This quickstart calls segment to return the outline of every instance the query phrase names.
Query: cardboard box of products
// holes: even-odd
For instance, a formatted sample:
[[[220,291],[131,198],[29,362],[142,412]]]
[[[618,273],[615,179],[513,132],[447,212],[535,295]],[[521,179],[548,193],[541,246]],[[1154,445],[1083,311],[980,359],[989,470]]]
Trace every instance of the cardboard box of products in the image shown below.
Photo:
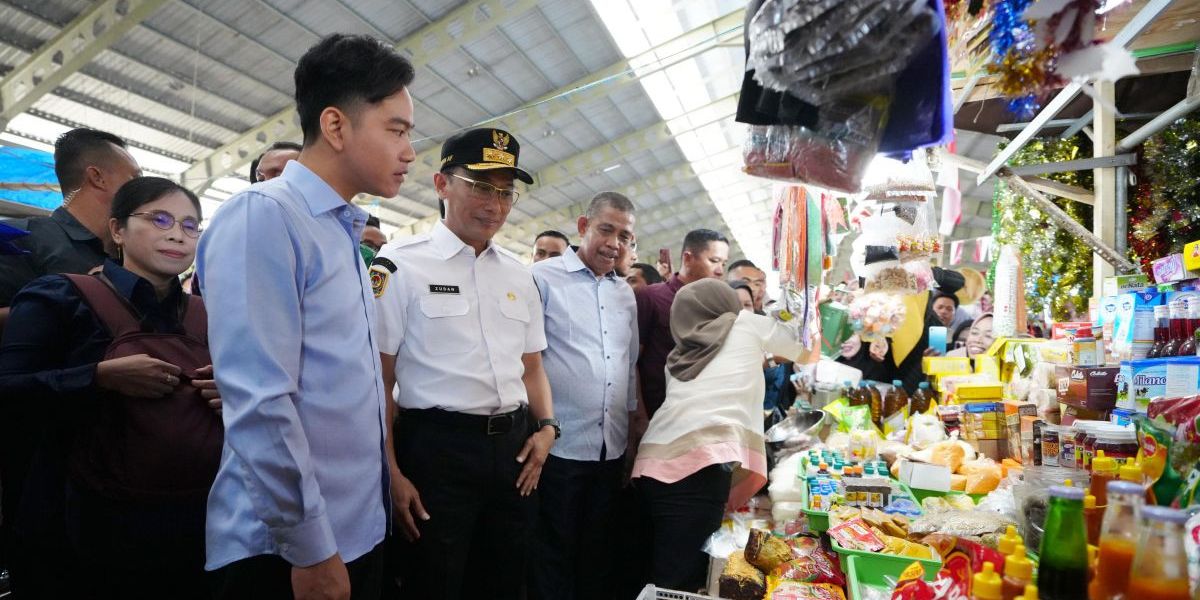
[[[1155,277],[1155,281],[1160,284],[1171,283],[1193,279],[1198,277],[1197,273],[1187,268],[1182,254],[1172,254],[1152,261],[1151,266]]]
[[[1140,291],[1150,284],[1148,277],[1142,273],[1135,275],[1125,275],[1106,277],[1103,282],[1102,291],[1102,295],[1106,297],[1111,296],[1116,296],[1121,294]]]
[[[1073,366],[1069,367],[1056,367],[1056,376],[1058,380],[1058,399],[1061,403],[1093,411],[1109,411],[1116,407],[1117,399],[1117,381],[1120,367]]]
[[[902,464],[899,472],[900,480],[911,488],[931,491],[946,492],[950,491],[951,479],[950,467],[918,462],[906,459]]]
[[[1184,245],[1184,251],[1182,254],[1185,268],[1194,271],[1200,272],[1200,241],[1195,241]]]
[[[976,382],[972,383],[963,383],[956,386],[954,394],[961,402],[983,400],[999,400],[1003,398],[1003,385],[998,382],[994,382],[983,383]]]
[[[998,439],[994,440],[969,440],[968,442],[980,454],[998,462],[1009,456],[1009,441],[1006,439]]]

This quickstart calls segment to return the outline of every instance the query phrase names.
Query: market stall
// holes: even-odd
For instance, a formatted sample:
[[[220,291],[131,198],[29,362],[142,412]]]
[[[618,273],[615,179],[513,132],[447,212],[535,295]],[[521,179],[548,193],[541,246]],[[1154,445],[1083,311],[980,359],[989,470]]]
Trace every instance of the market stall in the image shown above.
[[[766,434],[774,464],[765,493],[731,513],[710,539],[710,596],[740,599],[1047,598],[1200,598],[1200,356],[1200,121],[1187,116],[1198,106],[1197,2],[1025,0],[837,3],[767,1],[747,20],[747,76],[738,117],[751,126],[744,155],[746,173],[778,180],[774,266],[781,271],[781,319],[798,319],[811,355],[796,367],[797,406]],[[974,241],[995,305],[969,318],[971,341],[956,348],[948,319],[938,323],[934,303],[943,296],[965,304],[965,277],[946,268],[962,262],[963,241],[954,239],[960,175],[994,191],[991,235]],[[956,153],[953,127],[967,106],[1003,98],[1002,119],[1016,135],[983,159]],[[1138,74],[1183,73],[1188,89],[1159,90],[1157,113],[1121,113],[1115,82]],[[830,266],[848,263],[854,279],[841,281]],[[1124,86],[1121,102],[1151,89]]]

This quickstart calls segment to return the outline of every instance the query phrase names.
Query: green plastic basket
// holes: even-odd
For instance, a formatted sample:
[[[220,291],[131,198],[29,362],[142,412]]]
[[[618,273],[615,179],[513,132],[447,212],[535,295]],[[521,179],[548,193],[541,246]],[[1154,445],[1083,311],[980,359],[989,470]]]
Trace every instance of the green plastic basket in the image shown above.
[[[857,571],[867,584],[884,585],[884,576],[890,576],[895,579],[914,562],[920,563],[924,569],[924,580],[934,581],[942,566],[941,558],[925,559],[848,549],[840,546],[836,541],[832,541],[833,550],[838,554],[840,565],[847,576],[851,586],[855,576],[851,575],[852,569]],[[939,556],[933,548],[926,546],[930,551],[931,556]],[[852,564],[851,559],[856,560]]]
[[[828,511],[810,510],[807,508],[802,508],[801,512],[807,517],[808,526],[810,531],[816,533],[824,533],[830,528]],[[798,483],[802,505],[805,507],[809,506],[809,498],[807,481],[802,478]]]
[[[918,503],[922,503],[926,497],[944,497],[954,495],[964,495],[964,492],[956,491],[943,492],[913,488],[909,488]],[[988,494],[969,494],[976,505]]]
[[[801,511],[807,518],[809,530],[815,533],[825,533],[830,527],[830,519],[828,511],[810,510],[803,507]],[[809,506],[808,488],[806,479],[801,478],[798,482],[802,506]],[[916,500],[919,510],[920,508],[920,502],[913,490],[906,485],[893,479],[892,484],[898,487]]]
[[[890,582],[885,578],[889,576],[893,579],[898,579],[899,573],[884,572],[877,570],[871,570],[860,567],[860,557],[852,556],[847,559],[847,566],[845,572],[847,580],[848,600],[861,600],[868,589],[878,590],[885,593],[885,597],[890,597],[890,593],[893,588]]]

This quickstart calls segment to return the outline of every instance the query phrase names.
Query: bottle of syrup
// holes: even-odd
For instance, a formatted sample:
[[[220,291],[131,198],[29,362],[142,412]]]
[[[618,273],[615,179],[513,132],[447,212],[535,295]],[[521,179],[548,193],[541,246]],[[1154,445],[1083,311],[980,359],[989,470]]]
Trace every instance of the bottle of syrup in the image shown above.
[[[1044,532],[1040,549],[1040,560],[1037,586],[1040,597],[1047,600],[1077,600],[1088,583],[1087,540],[1083,509],[1084,489],[1064,486],[1050,487],[1050,503],[1044,526]]]

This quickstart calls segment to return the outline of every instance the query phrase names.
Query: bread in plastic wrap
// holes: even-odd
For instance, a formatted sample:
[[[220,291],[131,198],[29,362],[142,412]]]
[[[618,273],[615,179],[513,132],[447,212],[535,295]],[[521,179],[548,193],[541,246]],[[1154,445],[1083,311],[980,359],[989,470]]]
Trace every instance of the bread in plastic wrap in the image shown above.
[[[910,523],[908,530],[911,538],[932,534],[943,534],[961,537],[980,538],[986,535],[1003,532],[1008,525],[1014,524],[1011,520],[994,513],[971,510],[949,510],[922,515]]]

